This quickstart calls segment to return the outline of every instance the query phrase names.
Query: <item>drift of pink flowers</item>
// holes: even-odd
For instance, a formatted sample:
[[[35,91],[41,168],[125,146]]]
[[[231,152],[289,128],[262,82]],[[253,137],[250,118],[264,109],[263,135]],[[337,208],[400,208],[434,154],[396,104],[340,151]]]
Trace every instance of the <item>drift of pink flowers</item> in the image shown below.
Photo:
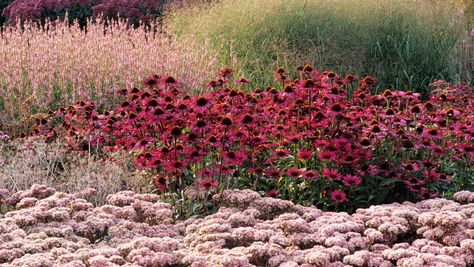
[[[183,40],[179,41],[167,36],[147,31],[144,26],[136,28],[128,27],[124,21],[105,25],[98,23],[87,24],[87,33],[76,24],[69,26],[65,23],[47,23],[44,30],[31,23],[5,28],[0,37],[0,52],[2,59],[0,66],[0,87],[4,88],[0,92],[4,129],[18,121],[17,117],[28,118],[35,112],[46,112],[53,104],[71,104],[80,99],[97,99],[97,104],[106,105],[113,102],[114,90],[119,87],[137,85],[146,77],[146,73],[158,72],[178,77],[185,85],[183,89],[191,91],[202,88],[203,83],[212,78],[215,66],[214,57],[209,54],[206,47],[198,46],[196,42]]]
[[[392,204],[359,209],[352,216],[346,213],[324,212],[316,208],[296,205],[288,201],[266,197],[262,199],[257,192],[249,190],[227,190],[213,198],[221,204],[218,212],[203,218],[194,218],[173,223],[170,205],[162,202],[156,194],[136,194],[128,190],[107,196],[107,205],[95,207],[84,198],[93,197],[94,189],[74,194],[63,193],[41,185],[33,185],[31,189],[10,194],[0,188],[0,205],[8,204],[11,210],[0,216],[0,264],[7,267],[20,266],[259,266],[412,266],[471,266],[474,262],[474,224],[472,203],[466,199],[474,199],[474,193],[465,191],[454,194],[462,203],[438,198],[415,203]]]
[[[331,72],[321,72],[302,69],[301,78],[282,85],[280,89],[270,86],[264,89],[256,88],[253,92],[245,93],[242,88],[228,86],[233,71],[225,68],[219,72],[219,80],[208,83],[214,91],[198,96],[192,96],[179,89],[180,84],[172,77],[154,75],[144,81],[145,89],[131,88],[118,91],[125,96],[123,102],[111,111],[99,112],[95,103],[82,101],[72,106],[60,108],[48,118],[38,122],[32,132],[52,138],[64,138],[78,149],[88,148],[88,144],[94,147],[102,147],[105,151],[123,149],[137,152],[137,167],[152,170],[155,174],[167,177],[166,181],[184,187],[193,183],[195,177],[186,175],[192,170],[211,170],[202,177],[217,181],[221,187],[227,188],[233,176],[251,181],[258,186],[256,180],[281,193],[286,189],[287,181],[297,184],[310,184],[309,190],[329,193],[318,196],[329,201],[350,203],[356,197],[367,193],[364,188],[376,186],[385,187],[387,181],[394,181],[417,199],[433,198],[437,195],[436,187],[451,182],[453,173],[447,166],[456,166],[456,177],[472,178],[474,122],[472,87],[453,86],[440,81],[432,85],[439,87],[428,101],[422,101],[417,93],[387,90],[378,95],[370,93],[377,80],[370,77],[358,80],[352,76],[342,78]],[[400,188],[386,194],[399,193]]]

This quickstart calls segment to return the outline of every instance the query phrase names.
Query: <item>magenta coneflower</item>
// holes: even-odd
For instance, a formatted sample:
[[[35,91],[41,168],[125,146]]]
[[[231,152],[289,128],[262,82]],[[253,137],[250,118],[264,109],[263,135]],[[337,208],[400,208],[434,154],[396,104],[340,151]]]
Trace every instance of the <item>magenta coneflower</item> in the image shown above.
[[[199,185],[200,187],[205,189],[206,190],[210,190],[216,188],[218,186],[219,182],[211,179],[212,178],[207,177],[199,181]]]
[[[216,80],[211,80],[210,82],[206,84],[206,87],[215,88],[215,87],[219,87],[223,85],[223,81],[222,80],[214,81]]]
[[[165,86],[171,87],[175,87],[180,84],[179,83],[179,82],[171,76],[166,76],[168,77],[163,77],[161,80],[162,85]]]
[[[151,138],[145,138],[141,140],[135,144],[135,148],[138,149],[144,149],[153,144],[154,140]]]
[[[318,139],[318,141],[317,139],[314,143],[315,146],[319,148],[323,148],[327,146],[328,146],[329,143],[327,141]]]
[[[299,154],[299,158],[303,160],[309,160],[312,156],[313,152],[311,151],[304,150],[300,150]]]
[[[247,124],[252,123],[254,121],[253,117],[249,114],[245,114],[242,119],[242,123]]]
[[[436,170],[432,169],[430,170],[425,170],[424,172],[424,176],[426,180],[437,181],[439,181],[440,177],[440,175]]]
[[[235,169],[231,166],[219,163],[220,164],[216,164],[215,167],[216,170],[219,170],[222,175],[232,175],[235,171]]]
[[[402,165],[404,170],[409,171],[416,171],[420,170],[420,167],[418,163],[414,162],[406,162],[408,163],[403,163]]]
[[[360,145],[365,147],[366,146],[372,145],[371,144],[371,143],[369,139],[365,137],[362,137],[359,141],[359,143]]]
[[[157,86],[159,81],[160,76],[153,75],[155,76],[152,76],[148,78],[143,82],[144,86],[151,87]]]
[[[342,177],[341,173],[340,175],[338,171],[339,170],[331,169],[324,169],[323,172],[323,177],[328,178],[326,179],[336,180],[340,180]]]
[[[222,125],[227,126],[231,126],[232,124],[232,120],[230,118],[226,117],[224,117],[223,119],[222,117],[221,123]]]
[[[298,177],[302,174],[301,170],[295,168],[291,168],[287,170],[287,175],[292,178],[296,178]]]
[[[207,98],[203,97],[199,97],[198,99],[197,97],[196,104],[199,107],[206,107],[209,102]]]
[[[179,172],[183,171],[183,170],[186,166],[187,165],[183,162],[179,160],[175,160],[173,161],[167,162],[166,166],[165,167],[167,171],[172,172]]]
[[[316,179],[318,177],[318,173],[316,171],[312,170],[308,170],[303,173],[303,178],[308,179]]]
[[[280,158],[287,157],[289,154],[288,150],[284,149],[279,149],[281,150],[276,150],[273,154],[274,157]]]
[[[225,163],[232,164],[239,166],[243,165],[243,164],[247,158],[247,156],[245,153],[238,151],[226,151],[222,152],[222,157]]]
[[[147,159],[146,166],[146,167],[151,168],[157,168],[161,166],[163,162],[162,161],[158,156],[154,156],[154,157],[148,160]]]
[[[271,169],[269,170],[264,170],[263,173],[268,176],[274,178],[278,177],[279,175],[280,177],[281,172],[279,170],[275,169]]]
[[[186,149],[185,158],[191,162],[194,163],[200,162],[205,156],[207,154],[203,150],[194,148],[189,148],[187,147]]]
[[[167,182],[165,177],[161,176],[158,176],[154,177],[154,184],[155,188],[160,190],[160,192],[164,192],[166,189],[166,182]]]
[[[348,175],[344,176],[342,181],[344,185],[351,187],[353,186],[357,186],[361,184],[362,182],[361,178],[359,176],[353,175]]]
[[[223,68],[219,70],[218,75],[221,78],[225,80],[229,79],[232,75],[233,73],[233,69],[227,68]]]
[[[204,177],[215,177],[216,175],[215,171],[214,171],[210,169],[205,168],[198,170],[197,173],[199,176]]]
[[[249,80],[242,77],[240,78],[237,80],[236,79],[236,84],[243,85],[252,83],[249,81]]]
[[[359,161],[359,158],[351,155],[349,154],[350,155],[343,156],[342,159],[337,161],[339,164],[345,164],[347,165],[355,163]]]
[[[334,152],[327,151],[323,151],[318,154],[318,158],[322,161],[330,161],[335,159],[336,155]]]
[[[341,203],[347,200],[345,192],[341,190],[337,189],[338,190],[334,190],[331,194],[331,198],[334,202],[339,203]]]

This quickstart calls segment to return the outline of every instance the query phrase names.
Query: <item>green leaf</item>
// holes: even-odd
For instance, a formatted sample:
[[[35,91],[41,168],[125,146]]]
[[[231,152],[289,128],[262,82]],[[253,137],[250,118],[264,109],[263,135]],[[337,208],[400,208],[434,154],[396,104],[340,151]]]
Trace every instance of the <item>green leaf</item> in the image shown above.
[[[380,182],[379,186],[385,186],[393,184],[400,181],[399,179],[389,178],[387,179],[385,179],[381,184]]]

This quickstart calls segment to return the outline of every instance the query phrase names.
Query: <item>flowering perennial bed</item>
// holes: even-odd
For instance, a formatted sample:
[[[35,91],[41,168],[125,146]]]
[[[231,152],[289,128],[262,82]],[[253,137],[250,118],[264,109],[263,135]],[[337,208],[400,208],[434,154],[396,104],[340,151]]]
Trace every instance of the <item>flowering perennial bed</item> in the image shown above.
[[[7,190],[0,190],[0,203],[5,207],[15,207],[0,216],[0,265],[5,266],[275,266],[470,266],[474,263],[474,193],[466,191],[455,193],[455,201],[438,198],[422,201],[416,204],[408,202],[376,206],[357,210],[352,216],[346,213],[324,212],[316,208],[296,205],[289,201],[266,197],[260,197],[258,193],[250,190],[227,190],[213,199],[221,204],[218,212],[204,218],[194,218],[173,223],[171,206],[163,202],[155,194],[136,194],[129,190],[107,196],[108,204],[96,208],[85,199],[93,196],[93,189],[73,194],[63,193],[42,185],[34,185],[28,190],[18,192],[8,196]]]
[[[93,151],[103,155],[109,151],[124,150],[135,156],[137,168],[146,170],[154,180],[156,188],[164,194],[178,194],[177,200],[182,198],[189,199],[189,194],[182,193],[190,188],[207,193],[198,200],[205,201],[213,192],[236,188],[248,188],[293,201],[299,204],[313,204],[326,210],[344,210],[350,212],[358,208],[401,200],[420,200],[473,188],[473,170],[474,156],[473,141],[474,131],[472,107],[474,103],[473,88],[439,81],[433,84],[437,89],[428,100],[422,100],[419,94],[408,91],[385,91],[381,94],[373,94],[376,79],[371,77],[360,78],[350,75],[344,77],[332,72],[319,72],[306,64],[294,78],[290,79],[290,73],[280,68],[273,73],[280,86],[251,89],[248,80],[241,78],[233,80],[231,69],[221,69],[217,80],[209,82],[210,92],[197,96],[192,96],[181,90],[181,84],[171,76],[152,76],[144,81],[144,89],[134,88],[122,89],[123,101],[112,111],[102,111],[94,102],[84,101],[52,111],[33,128],[33,133],[44,136],[48,140],[59,139],[82,151]]]

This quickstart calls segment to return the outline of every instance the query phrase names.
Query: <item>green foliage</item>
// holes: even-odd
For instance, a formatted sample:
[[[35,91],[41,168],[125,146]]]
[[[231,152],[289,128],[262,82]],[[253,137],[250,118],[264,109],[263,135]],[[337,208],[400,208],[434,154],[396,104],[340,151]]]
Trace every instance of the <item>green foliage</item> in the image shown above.
[[[229,66],[236,61],[238,72],[258,83],[269,83],[268,76],[264,74],[280,66],[293,69],[303,62],[310,62],[320,70],[331,70],[345,74],[347,72],[361,75],[374,75],[380,79],[380,89],[389,88],[410,88],[423,93],[429,90],[429,83],[436,79],[457,80],[459,59],[455,47],[460,44],[464,28],[462,18],[458,16],[460,6],[457,2],[421,1],[398,0],[394,1],[370,0],[363,1],[347,0],[324,1],[278,0],[263,0],[257,1],[239,0],[235,1],[223,0],[170,13],[168,19],[168,29],[170,33],[182,35],[194,34],[198,38],[204,39],[209,38],[213,41],[213,47],[219,54],[219,66]]]

